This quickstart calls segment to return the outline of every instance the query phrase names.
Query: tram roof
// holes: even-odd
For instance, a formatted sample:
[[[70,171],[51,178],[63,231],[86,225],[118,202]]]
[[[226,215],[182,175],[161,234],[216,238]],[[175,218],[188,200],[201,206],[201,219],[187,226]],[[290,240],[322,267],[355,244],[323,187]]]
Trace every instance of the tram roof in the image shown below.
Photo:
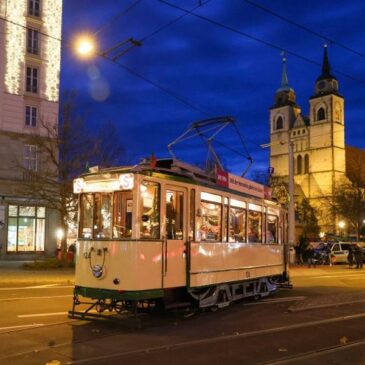
[[[230,187],[221,185],[217,183],[216,174],[213,172],[209,174],[198,167],[175,159],[168,158],[166,159],[159,159],[153,162],[149,159],[142,160],[139,164],[132,166],[117,166],[104,168],[97,166],[89,168],[89,172],[81,175],[81,177],[91,177],[103,176],[106,178],[110,174],[133,173],[170,179],[179,180],[187,183],[200,185],[224,191],[232,192],[244,196],[251,196],[251,194],[242,192]],[[243,179],[240,177],[232,175],[236,178]],[[251,181],[252,184],[261,185]],[[256,199],[261,197],[255,196]],[[267,200],[267,198],[261,198]]]

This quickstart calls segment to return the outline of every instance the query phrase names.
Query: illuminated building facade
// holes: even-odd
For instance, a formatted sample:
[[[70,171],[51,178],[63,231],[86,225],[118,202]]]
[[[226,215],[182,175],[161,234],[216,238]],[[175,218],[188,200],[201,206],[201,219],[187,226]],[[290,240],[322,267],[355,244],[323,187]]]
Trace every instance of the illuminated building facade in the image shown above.
[[[296,103],[295,91],[289,86],[284,59],[281,87],[277,91],[275,97],[275,103],[270,110],[270,135],[271,139],[270,164],[274,171],[274,177],[281,178],[286,181],[288,177],[289,142],[293,146],[294,158],[294,177],[296,202],[302,197],[308,198],[311,205],[316,209],[321,232],[336,233],[336,219],[330,212],[326,203],[333,194],[335,186],[345,178],[346,172],[346,158],[344,112],[344,99],[339,93],[337,80],[330,72],[330,66],[326,47],[325,46],[322,67],[322,72],[315,82],[314,94],[309,101],[309,116],[302,116],[301,109]]]
[[[42,169],[41,159],[34,136],[47,138],[47,132],[42,123],[57,126],[58,121],[61,36],[62,0],[0,0],[0,162],[0,259],[26,259],[41,255],[53,254],[56,247],[55,233],[57,226],[57,214],[43,202],[21,193],[23,185],[31,179],[32,174]]]

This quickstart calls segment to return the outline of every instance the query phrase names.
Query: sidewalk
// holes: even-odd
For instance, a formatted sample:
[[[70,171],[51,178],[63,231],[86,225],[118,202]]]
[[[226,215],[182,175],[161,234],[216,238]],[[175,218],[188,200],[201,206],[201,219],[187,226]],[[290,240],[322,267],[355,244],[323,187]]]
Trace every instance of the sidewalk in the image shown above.
[[[34,286],[50,284],[67,285],[74,285],[74,269],[60,269],[38,270],[31,270],[25,269],[21,266],[26,262],[22,261],[0,261],[0,287],[5,288],[13,287]]]

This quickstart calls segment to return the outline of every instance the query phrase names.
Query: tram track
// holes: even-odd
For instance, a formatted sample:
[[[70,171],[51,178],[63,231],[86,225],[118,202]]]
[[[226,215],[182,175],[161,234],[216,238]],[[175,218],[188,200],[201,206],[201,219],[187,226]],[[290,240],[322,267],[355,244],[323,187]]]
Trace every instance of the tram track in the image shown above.
[[[283,333],[295,330],[339,323],[344,323],[350,321],[354,321],[365,318],[365,312],[361,312],[355,314],[338,316],[325,319],[308,321],[295,324],[245,332],[202,338],[154,346],[147,346],[142,348],[116,352],[108,354],[72,360],[63,363],[69,365],[101,363],[118,359],[152,355],[188,349],[197,348],[200,346],[212,345],[252,337],[258,337],[272,334]],[[296,361],[314,358],[320,356],[358,346],[365,344],[365,338],[359,338],[358,340],[339,345],[327,346],[297,354],[286,356],[276,360],[256,363],[262,365],[296,364]],[[95,341],[95,338],[88,338],[55,344],[51,346],[37,346],[37,353],[51,350],[56,353],[62,349],[80,344],[86,345]],[[4,356],[0,356],[0,362],[8,361],[23,356],[29,356],[34,352],[34,348],[27,351],[23,351]],[[120,330],[115,332],[106,334],[98,334],[98,340],[104,340],[109,341],[114,337],[120,334]],[[42,327],[52,327],[79,322],[78,320],[71,320],[48,324]],[[26,328],[17,332],[28,330],[37,330],[37,328]],[[0,336],[4,334],[9,332],[1,332]]]

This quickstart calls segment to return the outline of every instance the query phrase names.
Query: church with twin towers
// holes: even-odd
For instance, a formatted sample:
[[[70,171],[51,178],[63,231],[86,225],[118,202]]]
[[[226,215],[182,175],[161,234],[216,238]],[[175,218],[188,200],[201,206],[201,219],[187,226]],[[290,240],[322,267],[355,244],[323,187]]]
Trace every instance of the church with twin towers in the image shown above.
[[[294,163],[295,201],[299,202],[304,197],[308,199],[311,206],[316,209],[319,226],[322,233],[338,233],[338,220],[342,217],[334,217],[328,208],[328,199],[333,196],[335,187],[346,178],[346,155],[353,155],[354,148],[345,146],[344,97],[340,94],[338,80],[331,73],[327,47],[325,45],[321,73],[314,83],[314,93],[309,99],[309,116],[302,115],[301,108],[296,102],[295,90],[289,85],[285,59],[283,59],[283,66],[281,86],[276,91],[274,104],[270,109],[270,166],[273,171],[273,177],[287,181],[289,173],[289,144],[293,146]],[[297,229],[297,241],[300,233]]]

